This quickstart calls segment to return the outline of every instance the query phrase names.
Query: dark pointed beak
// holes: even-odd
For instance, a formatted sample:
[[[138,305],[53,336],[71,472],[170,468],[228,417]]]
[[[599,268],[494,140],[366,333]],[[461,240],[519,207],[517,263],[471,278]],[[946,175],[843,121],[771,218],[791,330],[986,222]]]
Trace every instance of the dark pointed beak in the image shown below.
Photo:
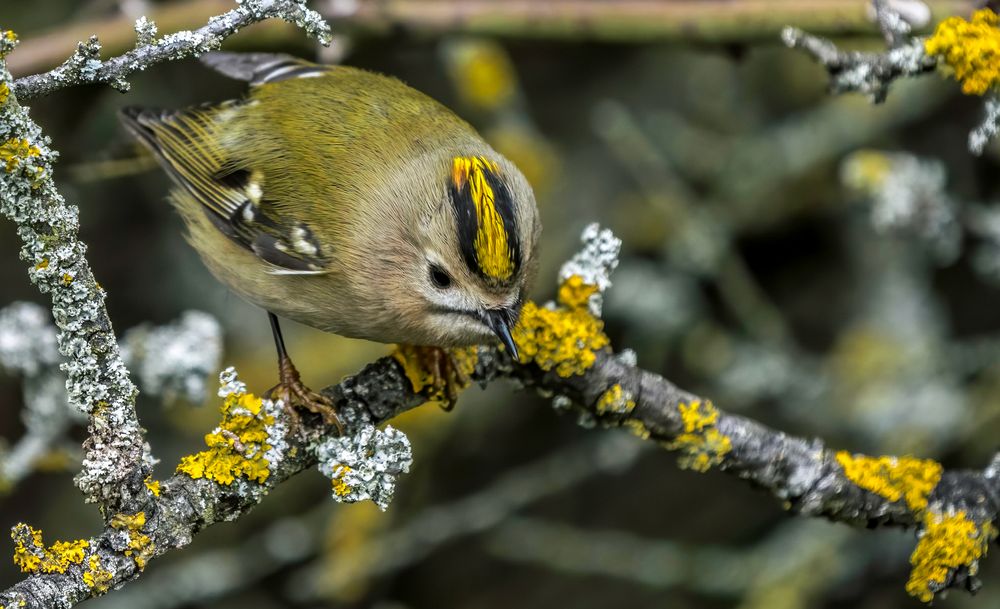
[[[507,308],[501,308],[499,309],[487,309],[482,311],[480,315],[483,322],[488,327],[495,333],[508,352],[515,361],[519,359],[517,348],[511,334],[511,327],[516,320],[517,314],[513,309]]]

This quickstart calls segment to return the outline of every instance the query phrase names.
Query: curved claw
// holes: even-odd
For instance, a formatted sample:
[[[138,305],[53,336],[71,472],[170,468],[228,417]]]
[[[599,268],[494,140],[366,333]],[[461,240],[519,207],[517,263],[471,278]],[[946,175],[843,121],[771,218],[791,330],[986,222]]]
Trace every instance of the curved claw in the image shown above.
[[[321,416],[325,424],[335,426],[340,434],[344,434],[344,426],[337,413],[332,401],[327,397],[311,389],[302,382],[299,374],[288,356],[281,358],[279,362],[279,371],[280,383],[270,390],[269,394],[282,400],[285,408],[289,415],[294,429],[300,425],[301,417],[295,408],[300,407]]]

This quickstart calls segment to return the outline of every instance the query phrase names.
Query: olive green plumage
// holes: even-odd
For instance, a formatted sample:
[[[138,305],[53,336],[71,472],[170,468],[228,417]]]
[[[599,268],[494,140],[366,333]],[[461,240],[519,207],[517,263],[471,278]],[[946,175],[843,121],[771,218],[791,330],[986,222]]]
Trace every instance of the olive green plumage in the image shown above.
[[[537,264],[536,248],[540,227],[533,195],[521,172],[482,140],[475,130],[437,102],[392,78],[348,67],[322,66],[279,55],[214,53],[204,61],[224,74],[251,82],[246,99],[176,111],[124,109],[124,122],[155,154],[178,185],[171,199],[188,226],[190,241],[216,277],[247,300],[274,313],[333,333],[385,342],[443,346],[469,345],[509,331]]]

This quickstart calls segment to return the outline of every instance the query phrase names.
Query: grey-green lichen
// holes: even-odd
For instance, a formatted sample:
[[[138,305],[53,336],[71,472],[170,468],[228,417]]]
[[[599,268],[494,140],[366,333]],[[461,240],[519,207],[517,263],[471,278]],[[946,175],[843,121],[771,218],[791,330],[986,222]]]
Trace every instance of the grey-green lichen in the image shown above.
[[[214,17],[202,28],[177,32],[156,39],[156,25],[142,17],[136,23],[137,47],[117,57],[102,61],[99,56],[101,46],[96,36],[91,36],[87,42],[80,43],[76,52],[59,67],[49,72],[21,78],[10,88],[22,100],[43,95],[72,84],[105,83],[122,92],[130,89],[126,77],[160,62],[200,55],[218,48],[224,39],[251,24],[271,18],[277,18],[301,27],[311,36],[326,46],[332,40],[330,29],[323,17],[307,7],[305,0],[236,0],[237,7],[227,12]]]
[[[97,284],[85,257],[86,247],[78,238],[79,224],[77,207],[67,203],[57,190],[52,177],[57,154],[39,128],[28,116],[27,110],[11,97],[0,108],[0,142],[4,142],[11,156],[0,172],[0,213],[15,223],[22,245],[20,256],[30,265],[29,276],[41,292],[51,296],[53,319],[59,331],[57,338],[59,352],[67,359],[63,365],[69,402],[90,417],[92,435],[87,443],[83,468],[76,481],[89,500],[114,504],[130,491],[128,481],[146,477],[132,475],[147,466],[144,439],[134,411],[135,388],[123,363],[104,304],[105,293]],[[16,36],[3,33],[0,37],[0,83],[10,85],[11,77],[2,58],[16,46]]]
[[[394,493],[397,479],[400,474],[408,472],[412,461],[412,452],[409,440],[405,434],[389,425],[383,429],[367,424],[345,436],[327,439],[316,448],[320,471],[332,480],[333,496],[338,502],[352,503],[367,500],[373,501],[382,510],[386,509]]]

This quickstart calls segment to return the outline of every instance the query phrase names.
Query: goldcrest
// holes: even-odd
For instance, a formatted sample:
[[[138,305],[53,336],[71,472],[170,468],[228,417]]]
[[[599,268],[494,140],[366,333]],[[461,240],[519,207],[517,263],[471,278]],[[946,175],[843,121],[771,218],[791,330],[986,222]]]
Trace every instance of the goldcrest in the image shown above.
[[[224,75],[250,82],[246,98],[178,110],[126,108],[121,112],[125,124],[153,153],[177,185],[170,198],[187,225],[188,238],[214,276],[247,301],[269,311],[280,360],[279,396],[307,407],[336,423],[327,399],[304,388],[284,349],[275,314],[335,334],[381,342],[446,347],[472,345],[496,337],[516,356],[510,329],[517,320],[526,289],[535,274],[540,224],[532,190],[519,170],[484,141],[474,129],[442,105],[395,79],[350,67],[318,65],[284,55],[220,53],[207,54],[202,61]]]

